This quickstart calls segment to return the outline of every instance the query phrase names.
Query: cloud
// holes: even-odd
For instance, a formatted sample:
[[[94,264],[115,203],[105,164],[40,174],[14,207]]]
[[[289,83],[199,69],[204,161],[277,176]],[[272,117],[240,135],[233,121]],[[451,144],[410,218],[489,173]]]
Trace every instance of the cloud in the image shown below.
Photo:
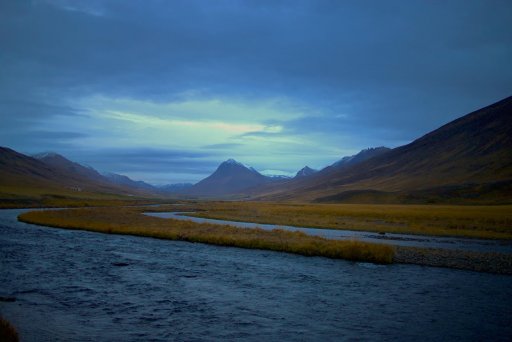
[[[218,144],[206,145],[201,147],[202,149],[213,150],[232,150],[239,147],[243,146],[243,144],[237,143],[220,143],[222,144]]]
[[[263,169],[282,169],[281,162],[296,170],[307,163],[319,168],[340,153],[351,153],[363,148],[381,145],[394,146],[411,140],[455,118],[512,94],[512,29],[512,6],[511,2],[459,0],[443,3],[417,1],[349,2],[301,0],[295,1],[147,1],[143,3],[127,1],[106,1],[32,0],[0,2],[0,62],[3,67],[0,76],[0,143],[14,148],[47,150],[53,148],[75,151],[75,156],[88,149],[99,151],[108,148],[157,149],[216,152],[206,158],[223,158],[229,155],[246,157],[246,163],[261,165]],[[68,132],[76,137],[56,134],[52,141],[32,132]]]

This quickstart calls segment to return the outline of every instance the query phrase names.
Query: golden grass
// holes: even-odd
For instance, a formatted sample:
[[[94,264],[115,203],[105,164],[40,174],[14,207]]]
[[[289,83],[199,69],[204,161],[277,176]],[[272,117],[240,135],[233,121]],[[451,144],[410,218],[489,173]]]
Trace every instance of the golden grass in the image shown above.
[[[252,202],[199,202],[190,204],[186,207],[173,208],[178,211],[201,210],[192,216],[219,219],[294,226],[382,232],[429,235],[446,236],[459,236],[477,238],[500,239],[512,239],[512,205],[490,206],[422,205],[378,205],[356,204],[303,204]],[[154,210],[167,211],[171,208],[162,207]]]
[[[394,248],[388,245],[368,243],[359,241],[348,241],[330,240],[319,237],[309,236],[303,233],[280,230],[267,231],[260,229],[245,229],[224,225],[195,223],[190,221],[157,218],[145,216],[140,213],[141,209],[131,208],[84,208],[53,211],[38,211],[25,213],[19,216],[19,220],[24,222],[69,229],[80,229],[104,233],[125,234],[165,239],[204,243],[216,245],[287,252],[308,256],[320,256],[332,258],[379,263],[392,263],[394,255]]]
[[[0,341],[5,342],[15,342],[19,341],[19,337],[17,332],[15,328],[8,321],[1,317],[0,318]]]
[[[119,194],[92,190],[88,191],[77,192],[63,186],[58,186],[50,184],[31,184],[29,181],[23,182],[19,180],[12,183],[2,179],[0,174],[0,209],[4,208],[29,208],[52,207],[76,207],[99,206],[109,206],[138,205],[154,203],[170,203],[164,198],[156,195],[151,198],[147,196],[131,196],[124,194]]]

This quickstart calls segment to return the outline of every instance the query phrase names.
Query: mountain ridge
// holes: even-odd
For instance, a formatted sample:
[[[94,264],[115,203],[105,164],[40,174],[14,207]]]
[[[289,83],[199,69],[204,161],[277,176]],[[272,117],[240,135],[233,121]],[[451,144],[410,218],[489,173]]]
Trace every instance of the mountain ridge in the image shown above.
[[[304,181],[291,184],[285,189],[275,189],[270,193],[261,193],[255,197],[261,200],[288,200],[313,201],[328,197],[343,197],[344,192],[357,191],[375,191],[387,193],[424,191],[428,189],[468,185],[487,184],[512,180],[512,96],[480,109],[479,109],[450,122],[426,134],[410,143],[393,149],[355,165],[341,168],[329,167]]]

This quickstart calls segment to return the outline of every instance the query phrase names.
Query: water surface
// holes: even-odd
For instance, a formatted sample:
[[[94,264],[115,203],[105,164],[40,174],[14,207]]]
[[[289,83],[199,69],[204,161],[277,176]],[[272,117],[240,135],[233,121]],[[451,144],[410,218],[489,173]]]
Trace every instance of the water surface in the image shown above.
[[[23,210],[0,210],[0,296],[15,296],[15,303],[0,303],[0,313],[17,325],[23,341],[158,341],[181,340],[194,341],[239,340],[259,341],[308,340],[336,341],[349,339],[384,340],[508,340],[512,334],[512,276],[507,276],[410,265],[393,265],[381,266],[315,257],[311,258],[276,252],[221,247],[183,242],[40,227],[17,222],[16,217]],[[126,263],[125,267],[115,267],[112,263]]]

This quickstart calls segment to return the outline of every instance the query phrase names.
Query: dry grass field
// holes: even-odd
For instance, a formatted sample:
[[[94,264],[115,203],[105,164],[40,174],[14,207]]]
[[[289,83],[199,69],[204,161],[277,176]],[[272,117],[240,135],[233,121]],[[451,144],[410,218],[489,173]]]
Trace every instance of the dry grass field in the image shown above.
[[[250,202],[197,202],[182,206],[161,207],[153,210],[166,211],[184,211],[199,210],[191,216],[229,220],[295,226],[397,233],[445,236],[459,236],[477,238],[500,239],[512,239],[512,205],[490,206],[420,205],[380,205],[358,204],[302,204],[280,203]]]
[[[40,188],[28,184],[22,187],[18,186],[9,186],[0,184],[0,209],[17,208],[50,208],[73,207],[108,206],[137,205],[141,205],[155,203],[162,203],[163,199],[151,199],[139,197],[93,192],[77,192],[66,189]]]

